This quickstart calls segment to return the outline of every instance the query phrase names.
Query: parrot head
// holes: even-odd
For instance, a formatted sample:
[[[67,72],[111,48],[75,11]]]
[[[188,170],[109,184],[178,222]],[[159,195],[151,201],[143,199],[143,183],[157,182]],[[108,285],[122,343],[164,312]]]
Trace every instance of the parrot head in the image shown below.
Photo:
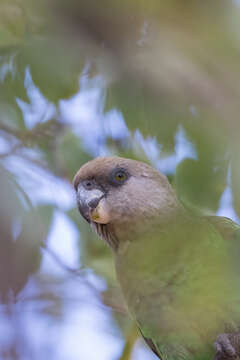
[[[103,237],[113,248],[117,248],[117,243],[123,239],[134,237],[138,232],[147,231],[153,224],[155,220],[164,219],[179,207],[174,193],[166,177],[148,164],[133,160],[117,157],[99,157],[87,163],[81,167],[75,176],[73,181],[76,192],[78,208],[82,216],[88,221],[101,237]]]

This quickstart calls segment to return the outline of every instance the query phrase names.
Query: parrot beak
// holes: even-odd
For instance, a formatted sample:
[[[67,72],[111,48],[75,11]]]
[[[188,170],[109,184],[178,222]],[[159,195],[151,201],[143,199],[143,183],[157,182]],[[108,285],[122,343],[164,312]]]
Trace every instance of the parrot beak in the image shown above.
[[[82,185],[79,185],[77,191],[77,198],[78,208],[82,216],[89,222],[93,221],[94,222],[105,224],[109,222],[109,213],[107,210],[105,196],[104,192],[99,189],[86,190]]]

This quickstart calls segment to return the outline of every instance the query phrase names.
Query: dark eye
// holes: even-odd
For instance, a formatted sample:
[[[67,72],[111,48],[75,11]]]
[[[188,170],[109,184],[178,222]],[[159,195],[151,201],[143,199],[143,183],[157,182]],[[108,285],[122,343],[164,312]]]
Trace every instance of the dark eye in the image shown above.
[[[115,170],[112,175],[112,180],[114,184],[118,185],[122,184],[127,180],[129,176],[127,172],[121,169],[117,170]]]
[[[85,189],[88,190],[92,190],[95,186],[95,182],[92,180],[84,180],[82,183]]]

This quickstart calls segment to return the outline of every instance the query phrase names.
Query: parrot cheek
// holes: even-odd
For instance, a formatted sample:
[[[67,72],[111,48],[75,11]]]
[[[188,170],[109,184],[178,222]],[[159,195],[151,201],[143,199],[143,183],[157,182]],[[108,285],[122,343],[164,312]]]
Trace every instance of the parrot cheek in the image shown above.
[[[90,213],[90,217],[91,221],[102,224],[106,224],[110,222],[111,218],[110,215],[110,211],[109,207],[105,198],[103,198],[99,203],[96,208],[93,209]]]

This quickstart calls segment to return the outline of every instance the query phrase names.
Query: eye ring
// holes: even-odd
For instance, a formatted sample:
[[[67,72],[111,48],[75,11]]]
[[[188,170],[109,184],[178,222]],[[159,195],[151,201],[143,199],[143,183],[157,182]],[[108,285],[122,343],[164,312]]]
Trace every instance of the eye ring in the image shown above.
[[[95,184],[93,180],[89,179],[88,180],[84,180],[82,183],[85,189],[88,190],[92,190],[94,188]]]
[[[129,174],[123,169],[117,169],[113,171],[112,176],[112,183],[115,185],[120,185],[124,184],[129,177]]]

